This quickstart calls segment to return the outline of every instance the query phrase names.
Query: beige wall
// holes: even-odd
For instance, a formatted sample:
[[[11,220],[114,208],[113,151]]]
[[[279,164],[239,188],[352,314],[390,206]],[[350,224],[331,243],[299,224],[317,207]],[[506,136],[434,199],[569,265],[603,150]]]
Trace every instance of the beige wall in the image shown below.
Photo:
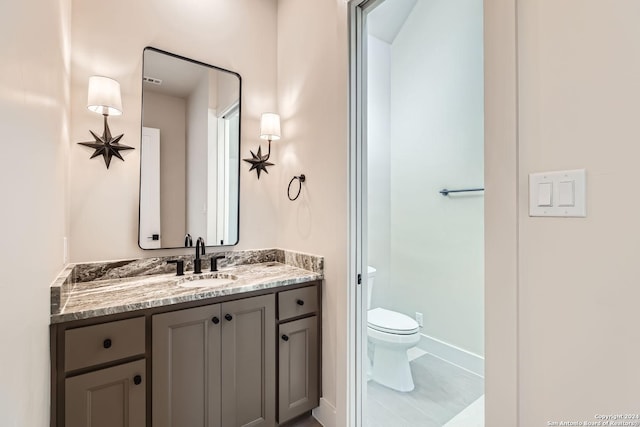
[[[485,364],[485,418],[487,426],[509,427],[518,426],[518,305],[518,247],[517,160],[518,150],[517,105],[516,0],[484,0],[484,9],[485,143]]]
[[[640,324],[638,317],[640,264],[637,259],[640,248],[640,200],[635,194],[635,187],[640,178],[638,163],[640,152],[638,120],[640,92],[639,18],[640,3],[626,0],[598,1],[569,0],[560,2],[549,0],[518,0],[519,107],[519,284],[520,424],[524,427],[546,425],[547,421],[573,420],[594,421],[595,414],[640,412],[639,385]],[[532,172],[587,168],[587,219],[528,218],[527,175]]]
[[[281,247],[325,255],[325,284],[323,294],[323,369],[322,376],[323,398],[320,416],[328,427],[333,425],[329,419],[337,417],[338,425],[346,425],[346,374],[347,218],[347,108],[348,46],[346,17],[348,5],[342,0],[302,2],[297,0],[279,0],[278,7],[278,88],[279,110],[282,117],[282,139],[274,144],[276,166],[270,172],[277,184],[277,192],[274,197],[278,204],[278,242]],[[303,172],[307,178],[298,201],[291,202],[285,197],[289,179]],[[333,415],[333,406],[337,414]]]
[[[193,236],[200,237],[208,240],[207,225],[207,213],[204,207],[209,207],[207,203],[209,182],[208,168],[209,158],[209,136],[212,134],[217,136],[217,131],[209,132],[209,78],[208,74],[203,74],[200,78],[194,89],[187,98],[187,118],[186,122],[187,132],[187,147],[186,156],[188,167],[186,171],[186,216],[187,220],[185,229]]]
[[[121,83],[124,115],[110,118],[111,131],[126,134],[121,142],[137,148],[123,153],[124,162],[114,158],[108,171],[100,158],[89,160],[90,150],[72,143],[69,159],[70,170],[71,260],[75,262],[97,260],[155,256],[177,251],[142,251],[137,246],[141,86],[142,53],[144,46],[152,46],[240,73],[243,79],[241,157],[247,157],[249,149],[257,148],[260,113],[276,109],[276,0],[253,1],[249,0],[193,2],[170,1],[160,4],[151,0],[136,1],[118,0],[104,3],[96,0],[72,0],[71,97],[71,142],[90,139],[89,130],[102,131],[101,116],[86,110],[87,85],[89,76],[99,74],[113,77]],[[240,243],[236,248],[272,247],[276,240],[277,228],[270,226],[276,222],[276,202],[272,191],[274,180],[263,179],[259,181],[242,164],[241,177]]]
[[[161,237],[162,244],[167,247],[178,247],[183,246],[186,227],[186,212],[185,208],[186,200],[186,103],[186,99],[149,91],[145,95],[145,103],[142,122],[148,127],[160,129],[160,185]]]
[[[215,73],[217,80],[217,84],[213,89],[216,93],[216,112],[218,115],[222,112],[228,109],[237,102],[238,86],[238,77],[229,73]]]
[[[346,3],[342,1],[328,2],[280,2],[277,19],[280,36],[276,44],[276,1],[221,1],[186,9],[180,2],[166,4],[160,9],[150,0],[135,3],[120,0],[107,4],[74,0],[72,38],[72,141],[82,140],[90,128],[100,129],[100,118],[85,110],[86,84],[90,74],[103,74],[116,78],[122,85],[124,115],[110,120],[113,132],[125,132],[124,144],[139,148],[140,91],[142,47],[149,45],[238,72],[242,77],[242,159],[258,146],[259,119],[261,112],[279,110],[283,119],[283,138],[273,145],[274,166],[259,180],[241,164],[241,212],[239,249],[279,246],[321,254],[326,257],[326,272],[323,359],[323,396],[330,413],[337,404],[339,417],[346,418],[346,335],[336,332],[346,325],[346,160],[347,68]],[[72,261],[78,261],[159,255],[168,251],[142,252],[137,246],[138,150],[125,153],[125,162],[114,159],[108,172],[98,160],[89,161],[87,152],[73,145],[70,160],[71,169]],[[291,203],[284,192],[290,177],[303,172],[309,176],[299,202]],[[94,29],[109,21],[116,38],[97,37]],[[281,57],[276,68],[276,48]],[[276,87],[276,69],[280,74]]]
[[[486,362],[487,422],[496,426],[540,426],[555,421],[596,421],[595,414],[637,412],[638,354],[637,302],[640,296],[636,283],[639,271],[634,256],[637,252],[639,203],[624,184],[637,180],[637,100],[640,90],[637,77],[640,66],[636,52],[640,5],[627,1],[599,2],[519,0],[517,10],[513,0],[492,0],[485,3],[487,145],[486,149],[487,225]],[[533,218],[528,217],[528,173],[585,167],[587,171],[587,219]],[[517,64],[514,43],[517,38]]]
[[[0,425],[10,427],[46,426],[49,419],[49,320],[50,302],[49,285],[63,265],[63,239],[66,227],[68,132],[70,1],[28,0],[19,2],[1,2],[0,7],[0,50],[0,133],[2,137],[2,153],[0,157],[0,181],[2,185],[2,208],[0,212],[0,252],[2,309],[0,313]]]

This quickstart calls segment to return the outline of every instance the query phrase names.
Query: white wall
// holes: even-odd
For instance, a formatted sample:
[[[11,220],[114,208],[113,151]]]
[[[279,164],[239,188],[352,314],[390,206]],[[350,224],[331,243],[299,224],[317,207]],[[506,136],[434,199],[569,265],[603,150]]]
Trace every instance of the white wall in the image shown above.
[[[136,257],[158,256],[176,251],[141,251],[137,243],[142,52],[145,46],[152,46],[240,73],[243,80],[241,157],[248,157],[248,150],[256,147],[259,142],[259,117],[262,112],[276,109],[276,0],[265,0],[257,2],[251,0],[194,2],[168,1],[161,4],[151,0],[136,1],[118,0],[108,2],[72,0],[71,100],[70,204],[71,222],[71,260],[75,262]],[[110,118],[111,131],[125,134],[122,143],[137,148],[123,153],[124,162],[114,158],[108,171],[100,158],[89,160],[91,151],[74,143],[90,139],[89,128],[99,132],[102,128],[101,116],[86,110],[87,85],[89,76],[100,73],[114,78],[121,83],[124,115]],[[236,248],[272,247],[276,241],[277,229],[268,225],[276,223],[276,205],[273,181],[259,180],[242,165],[241,182],[240,243]]]
[[[49,322],[50,302],[49,285],[63,265],[63,238],[67,224],[65,205],[67,201],[68,104],[70,1],[29,0],[18,2],[4,2],[0,4],[0,58],[0,132],[2,136],[2,153],[0,157],[0,179],[3,188],[0,221],[2,279],[0,283],[3,305],[0,315],[0,364],[0,425],[10,427],[46,426],[49,420],[50,379],[49,372]]]
[[[453,194],[445,198],[438,192],[444,188],[454,189],[483,187],[483,169],[483,53],[482,0],[431,0],[418,1],[391,46],[390,101],[391,138],[390,161],[391,281],[385,286],[375,287],[374,296],[388,308],[413,316],[418,312],[423,313],[424,323],[422,333],[479,355],[484,355],[483,306],[484,284],[483,193]]]
[[[367,41],[367,148],[367,228],[368,263],[376,269],[375,288],[371,296],[372,307],[384,306],[390,283],[391,267],[391,165],[390,161],[391,115],[390,95],[391,85],[391,45],[369,34]]]
[[[593,421],[596,413],[639,413],[639,369],[640,333],[638,314],[640,265],[638,261],[640,228],[640,199],[636,197],[635,186],[639,180],[640,132],[638,125],[640,90],[639,20],[640,3],[626,0],[598,1],[519,0],[518,5],[519,107],[519,281],[520,425],[524,427],[546,425],[547,421],[572,420]],[[528,213],[528,172],[582,168],[587,169],[587,219],[529,218]]]
[[[486,137],[487,288],[486,293],[487,314],[487,425],[503,427],[548,425],[548,421],[594,421],[594,414],[637,412],[638,352],[636,303],[640,298],[637,286],[638,268],[634,259],[637,249],[639,203],[624,183],[637,181],[637,99],[639,95],[637,46],[639,5],[632,2],[563,2],[524,0],[516,1],[485,0],[487,53],[485,68],[487,128]],[[578,167],[588,168],[587,219],[528,218],[528,172]]]
[[[291,249],[320,254],[325,257],[325,281],[323,289],[323,311],[322,400],[320,410],[315,413],[329,426],[346,424],[347,352],[346,348],[347,246],[347,135],[347,85],[348,71],[347,5],[344,0],[303,2],[298,0],[278,0],[278,89],[279,111],[282,117],[282,139],[273,144],[276,166],[270,169],[268,177],[277,183],[277,191],[274,195],[279,213],[276,225],[279,246]],[[303,172],[307,177],[299,199],[293,203],[287,199],[286,191],[290,178]]]

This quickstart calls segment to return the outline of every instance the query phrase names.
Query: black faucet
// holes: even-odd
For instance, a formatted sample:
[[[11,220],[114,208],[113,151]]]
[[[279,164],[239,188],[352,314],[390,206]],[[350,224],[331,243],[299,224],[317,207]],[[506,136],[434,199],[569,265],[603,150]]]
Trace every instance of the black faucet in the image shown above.
[[[175,263],[177,266],[177,270],[176,274],[177,276],[181,276],[184,275],[184,261],[182,260],[170,260],[166,262],[169,263]]]
[[[193,245],[192,238],[190,234],[188,232],[185,236],[184,245],[186,247],[192,247]]]
[[[201,269],[201,260],[200,255],[205,255],[205,243],[203,238],[201,237],[200,236],[197,240],[195,248],[194,271],[195,274],[199,274],[202,272]]]
[[[222,259],[226,257],[223,255],[218,255],[216,256],[212,256],[210,260],[210,270],[211,272],[215,272],[218,271],[217,264],[218,259]]]

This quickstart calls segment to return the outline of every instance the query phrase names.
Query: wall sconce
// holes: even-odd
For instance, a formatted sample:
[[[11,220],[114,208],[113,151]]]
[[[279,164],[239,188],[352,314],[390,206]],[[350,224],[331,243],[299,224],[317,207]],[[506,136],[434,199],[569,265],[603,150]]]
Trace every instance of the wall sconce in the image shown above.
[[[107,77],[97,76],[93,76],[89,78],[88,95],[88,103],[87,108],[91,111],[104,115],[104,128],[102,136],[98,136],[94,132],[90,130],[91,135],[94,137],[95,141],[91,142],[81,142],[77,144],[96,149],[91,158],[102,155],[108,170],[112,156],[115,156],[124,161],[123,157],[120,155],[119,150],[126,150],[135,148],[118,143],[124,134],[112,137],[107,121],[108,115],[122,115],[122,109],[120,85],[117,81]]]
[[[281,135],[280,126],[280,116],[275,113],[263,113],[261,117],[260,138],[268,140],[268,151],[267,155],[262,155],[261,148],[260,145],[256,153],[251,151],[252,159],[242,159],[251,164],[249,171],[256,169],[258,180],[260,177],[261,170],[268,174],[267,167],[275,164],[268,162],[270,157],[271,141],[274,140],[279,140]]]

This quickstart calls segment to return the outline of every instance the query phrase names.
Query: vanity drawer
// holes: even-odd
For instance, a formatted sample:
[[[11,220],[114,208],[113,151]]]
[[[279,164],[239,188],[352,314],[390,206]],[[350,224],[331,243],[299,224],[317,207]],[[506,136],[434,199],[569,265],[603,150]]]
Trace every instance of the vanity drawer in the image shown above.
[[[136,318],[65,330],[65,371],[69,371],[109,362],[145,353],[145,317]]]
[[[318,308],[318,290],[317,285],[306,287],[278,293],[278,317],[280,321],[303,315],[317,312]]]

